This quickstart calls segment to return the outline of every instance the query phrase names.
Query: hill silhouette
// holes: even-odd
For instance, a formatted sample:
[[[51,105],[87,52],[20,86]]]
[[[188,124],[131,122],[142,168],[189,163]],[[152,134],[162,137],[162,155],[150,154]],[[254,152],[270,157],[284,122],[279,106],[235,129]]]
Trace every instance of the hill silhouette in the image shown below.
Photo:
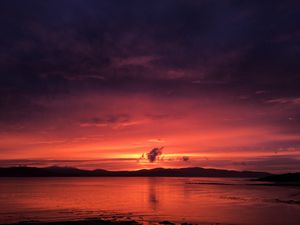
[[[85,170],[76,168],[68,167],[47,167],[43,168],[29,167],[12,167],[8,168],[0,168],[0,176],[3,177],[239,177],[260,178],[272,175],[265,172],[241,171],[228,170],[212,169],[208,169],[199,167],[181,168],[165,168],[145,169],[133,171],[110,171],[101,169],[91,170]]]
[[[300,183],[300,173],[286,173],[288,174],[272,175],[258,179],[258,181],[263,181],[279,183]]]

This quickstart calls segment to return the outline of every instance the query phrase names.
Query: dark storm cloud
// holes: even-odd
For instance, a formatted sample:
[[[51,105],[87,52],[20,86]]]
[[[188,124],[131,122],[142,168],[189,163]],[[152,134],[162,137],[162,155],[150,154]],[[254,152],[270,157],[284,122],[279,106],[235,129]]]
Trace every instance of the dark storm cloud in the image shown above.
[[[73,87],[74,83],[85,81],[88,87],[103,86],[103,81],[113,86],[120,81],[126,83],[134,81],[143,84],[143,80],[172,79],[202,83],[228,83],[232,86],[237,84],[260,85],[274,84],[283,82],[289,84],[299,80],[299,72],[295,55],[299,53],[299,31],[297,22],[299,18],[296,1],[291,1],[287,4],[277,0],[270,4],[266,2],[204,1],[157,1],[151,2],[131,1],[127,2],[117,1],[28,1],[24,2],[20,1],[2,2],[1,13],[3,32],[1,39],[3,52],[0,57],[3,76],[1,82],[6,87],[15,87],[19,90],[34,92],[56,93]],[[166,85],[179,85],[175,82]],[[285,79],[288,72],[289,78]]]
[[[158,147],[154,148],[152,150],[146,154],[147,158],[149,161],[150,162],[152,163],[155,162],[162,153],[162,151],[163,147],[157,148]]]
[[[300,30],[298,25],[300,5],[298,1],[178,1],[169,0],[161,1],[143,1],[133,0],[129,1],[63,0],[35,0],[21,1],[13,0],[0,2],[0,23],[1,27],[0,46],[0,103],[1,107],[0,121],[9,121],[28,120],[41,117],[47,111],[46,107],[37,103],[36,98],[46,96],[48,100],[72,93],[90,90],[112,92],[140,92],[167,96],[200,95],[225,92],[244,97],[238,100],[246,104],[277,105],[282,103],[286,107],[289,103],[293,108],[283,108],[287,113],[282,116],[282,122],[275,122],[295,130],[283,117],[299,118],[300,114],[295,108],[299,107],[298,100],[300,96],[300,74],[298,62],[300,48],[299,43]]]

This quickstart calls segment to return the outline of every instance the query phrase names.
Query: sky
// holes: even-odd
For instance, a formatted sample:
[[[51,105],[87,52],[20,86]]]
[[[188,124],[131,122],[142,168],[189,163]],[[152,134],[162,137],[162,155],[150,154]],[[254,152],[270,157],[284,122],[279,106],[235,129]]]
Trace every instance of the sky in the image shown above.
[[[220,168],[242,170],[267,171],[276,173],[300,171],[300,71],[299,67],[300,45],[300,1],[245,1],[157,0],[151,1],[129,0],[43,0],[5,0],[0,2],[0,166],[72,166],[89,169],[130,170],[159,167],[191,167]]]

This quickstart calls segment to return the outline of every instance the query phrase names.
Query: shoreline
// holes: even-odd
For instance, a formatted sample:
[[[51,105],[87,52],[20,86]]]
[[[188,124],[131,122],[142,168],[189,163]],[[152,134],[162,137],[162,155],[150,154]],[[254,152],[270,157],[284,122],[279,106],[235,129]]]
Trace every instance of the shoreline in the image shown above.
[[[37,220],[22,221],[14,223],[6,223],[2,224],[2,222],[0,225],[138,225],[142,224],[134,220],[107,220],[99,218],[86,218],[84,219],[72,220],[52,221],[35,221]]]
[[[128,220],[102,219],[104,218],[84,218],[82,219],[72,220],[50,221],[45,221],[33,220],[23,221],[12,223],[0,223],[0,225],[146,225],[199,225],[216,225],[214,224],[221,225],[238,225],[236,224],[229,223],[211,222],[199,222],[195,223],[181,222],[171,222],[167,220],[159,221],[153,221],[143,220],[139,221],[130,219]]]

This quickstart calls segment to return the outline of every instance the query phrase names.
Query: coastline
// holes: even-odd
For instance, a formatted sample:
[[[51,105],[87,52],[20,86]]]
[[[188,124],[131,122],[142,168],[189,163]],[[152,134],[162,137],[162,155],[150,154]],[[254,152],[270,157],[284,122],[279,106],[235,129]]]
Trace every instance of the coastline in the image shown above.
[[[177,222],[171,222],[166,220],[162,221],[150,221],[142,220],[144,221],[128,220],[113,220],[109,219],[109,220],[99,218],[88,218],[84,219],[74,220],[50,221],[37,221],[33,220],[27,221],[22,221],[15,223],[8,223],[0,224],[1,225],[142,225],[147,224],[158,225],[216,225],[235,225],[237,224],[232,224],[213,222],[190,223],[184,222],[179,223]]]
[[[119,220],[121,221],[115,220],[108,220],[93,218],[85,218],[87,219],[73,220],[53,221],[37,221],[33,220],[29,221],[22,221],[15,223],[10,223],[0,224],[1,225],[47,225],[137,225],[142,224],[134,220]]]

